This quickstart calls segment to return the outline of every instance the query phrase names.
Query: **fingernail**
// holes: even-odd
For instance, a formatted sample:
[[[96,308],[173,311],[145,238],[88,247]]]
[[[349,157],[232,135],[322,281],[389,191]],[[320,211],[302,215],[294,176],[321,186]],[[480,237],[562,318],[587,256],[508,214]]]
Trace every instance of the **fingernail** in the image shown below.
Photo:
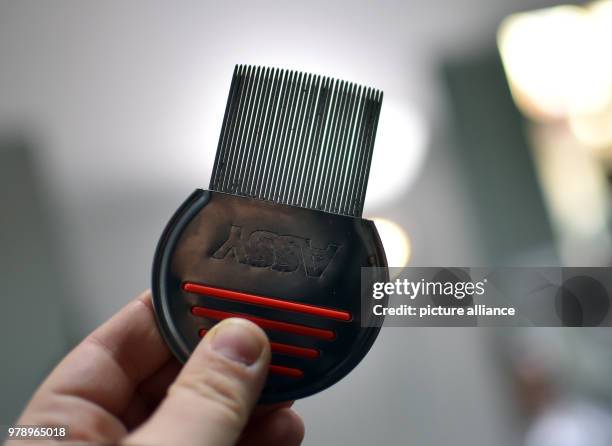
[[[239,319],[228,319],[221,322],[214,327],[210,343],[211,348],[218,353],[231,360],[246,365],[251,365],[257,361],[261,354],[264,347],[261,337],[256,334],[253,329],[249,327],[250,322]]]

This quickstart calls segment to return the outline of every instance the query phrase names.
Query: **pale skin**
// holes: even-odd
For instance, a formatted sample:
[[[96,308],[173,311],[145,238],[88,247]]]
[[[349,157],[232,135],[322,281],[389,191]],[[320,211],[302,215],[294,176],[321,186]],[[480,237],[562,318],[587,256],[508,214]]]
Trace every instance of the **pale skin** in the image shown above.
[[[108,444],[161,445],[175,444],[208,446],[251,445],[300,445],[304,434],[304,427],[301,419],[288,403],[272,406],[256,406],[268,369],[270,358],[269,342],[264,332],[253,323],[240,319],[228,319],[218,324],[206,334],[183,367],[175,360],[163,341],[155,322],[150,293],[145,292],[92,333],[64,358],[38,389],[17,422],[22,425],[69,426],[70,440]],[[24,446],[23,440],[14,442]]]

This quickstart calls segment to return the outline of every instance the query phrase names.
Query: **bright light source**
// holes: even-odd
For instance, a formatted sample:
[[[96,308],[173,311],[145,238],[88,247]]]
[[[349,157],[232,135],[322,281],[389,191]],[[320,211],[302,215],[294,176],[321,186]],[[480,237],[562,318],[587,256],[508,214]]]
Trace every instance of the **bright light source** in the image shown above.
[[[612,103],[608,110],[604,112],[592,115],[573,115],[569,117],[569,127],[576,139],[587,148],[597,152],[609,150],[612,146]]]
[[[562,236],[567,234],[584,239],[592,239],[607,232],[608,216],[608,203],[607,182],[601,165],[584,150],[577,150],[573,141],[566,133],[558,132],[553,128],[541,127],[538,131],[534,131],[535,144],[538,148],[535,153],[539,168],[540,178],[544,188],[547,192],[546,197],[556,226]]]
[[[406,232],[396,223],[387,219],[381,218],[372,218],[375,224],[384,247],[387,258],[388,265],[391,267],[403,267],[407,265],[411,256],[411,246],[409,238]]]
[[[414,108],[406,104],[394,103],[385,99],[383,102],[370,174],[365,206],[380,205],[393,200],[402,195],[412,182],[416,179],[425,158],[428,139],[428,131],[424,117]]]
[[[590,8],[568,5],[512,15],[502,22],[498,35],[498,44],[505,68],[517,105],[528,115],[534,118],[561,118],[571,114],[595,113],[605,108],[612,98],[612,62],[610,58],[612,15],[609,11],[610,1],[596,3]]]

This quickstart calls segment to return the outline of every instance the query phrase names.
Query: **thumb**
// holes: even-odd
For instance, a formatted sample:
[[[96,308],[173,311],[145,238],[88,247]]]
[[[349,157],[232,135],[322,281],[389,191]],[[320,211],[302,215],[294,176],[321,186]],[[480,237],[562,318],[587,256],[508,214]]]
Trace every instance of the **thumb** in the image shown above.
[[[243,319],[230,318],[219,323],[209,331],[194,351],[175,381],[170,387],[167,395],[157,410],[147,422],[126,439],[127,444],[169,444],[219,446],[235,444],[248,421],[251,412],[259,396],[265,380],[270,359],[270,347],[265,333],[254,324]]]

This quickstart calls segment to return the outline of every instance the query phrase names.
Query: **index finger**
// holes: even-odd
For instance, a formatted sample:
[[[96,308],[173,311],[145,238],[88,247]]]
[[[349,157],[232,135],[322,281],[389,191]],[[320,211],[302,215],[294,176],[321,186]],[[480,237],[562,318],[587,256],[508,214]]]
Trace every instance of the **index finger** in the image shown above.
[[[91,402],[116,416],[120,416],[127,407],[138,385],[151,375],[170,359],[171,355],[157,328],[151,300],[151,293],[147,291],[126,306],[110,319],[94,331],[73,350],[66,357],[55,369],[35,394],[29,408],[35,409],[37,401],[43,401],[52,394],[73,396]]]

